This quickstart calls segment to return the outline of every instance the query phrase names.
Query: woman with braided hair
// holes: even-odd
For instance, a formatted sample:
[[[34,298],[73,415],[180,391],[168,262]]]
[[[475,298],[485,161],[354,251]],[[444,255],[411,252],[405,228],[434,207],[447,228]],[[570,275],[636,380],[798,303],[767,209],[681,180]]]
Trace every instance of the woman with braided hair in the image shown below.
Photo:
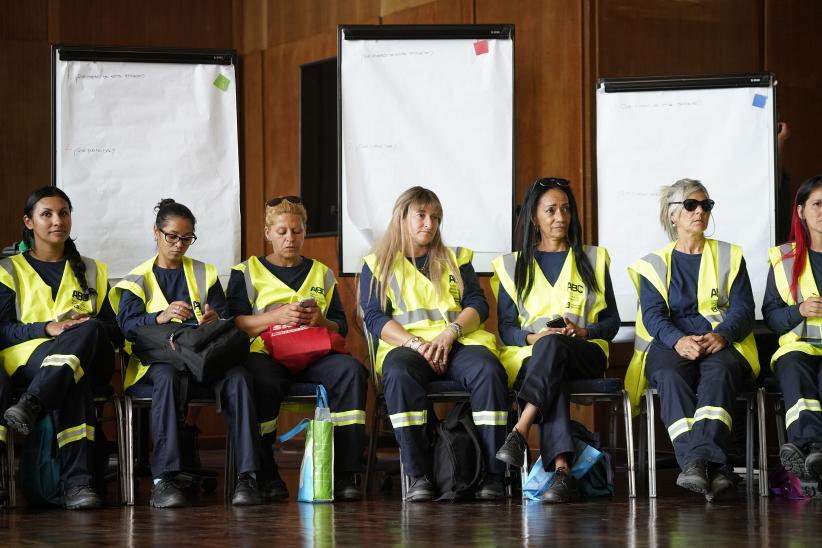
[[[57,187],[47,186],[34,191],[26,199],[23,215],[23,252],[0,261],[0,407],[4,412],[0,427],[0,444],[8,437],[6,426],[27,436],[41,416],[52,413],[55,421],[65,495],[64,504],[67,509],[87,509],[102,506],[102,501],[92,488],[90,442],[94,442],[96,423],[92,386],[109,382],[113,368],[113,350],[122,340],[107,298],[107,265],[80,255],[71,237],[72,205],[67,195]],[[25,390],[15,405],[7,407],[13,386]]]

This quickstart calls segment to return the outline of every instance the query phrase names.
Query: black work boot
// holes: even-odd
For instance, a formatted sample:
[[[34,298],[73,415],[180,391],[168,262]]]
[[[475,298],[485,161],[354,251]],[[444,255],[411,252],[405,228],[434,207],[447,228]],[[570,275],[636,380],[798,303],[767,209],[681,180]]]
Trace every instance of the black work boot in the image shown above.
[[[102,500],[92,488],[86,485],[68,488],[64,494],[64,507],[69,510],[83,510],[100,508],[103,504]]]
[[[255,478],[249,474],[243,473],[238,476],[232,500],[232,504],[236,506],[247,506],[263,504],[263,496]]]
[[[505,495],[503,482],[501,476],[497,474],[487,474],[475,494],[476,500],[493,501],[503,499]]]
[[[361,499],[361,492],[357,485],[355,474],[350,472],[348,473],[338,473],[335,478],[334,485],[334,499],[340,501],[356,501]]]
[[[406,494],[406,501],[419,502],[429,501],[433,499],[435,495],[435,491],[434,486],[427,476],[423,475],[421,476],[413,477],[409,477],[409,485]]]
[[[710,481],[708,477],[706,460],[702,459],[697,459],[687,464],[677,478],[676,483],[679,486],[694,492],[702,494],[708,494],[710,487]]]
[[[558,468],[555,472],[553,481],[541,498],[541,502],[552,504],[572,502],[579,500],[581,497],[577,481],[566,468]]]
[[[512,430],[507,436],[503,444],[496,453],[496,458],[501,461],[518,468],[524,466],[525,454],[528,449],[527,443],[524,437],[516,430]]]
[[[280,476],[277,469],[275,469],[272,478],[260,483],[260,488],[265,503],[266,502],[282,501],[289,498],[289,492],[285,483]]]
[[[151,490],[150,506],[157,508],[178,508],[187,506],[187,500],[183,491],[169,478],[163,477],[158,482],[153,484]]]
[[[725,465],[708,468],[714,468],[709,474],[711,478],[709,491],[705,495],[706,500],[709,502],[730,498],[736,493],[736,486],[738,482],[738,477],[732,471],[728,470]]]
[[[798,447],[791,443],[785,443],[780,449],[780,460],[785,470],[803,480],[808,481],[814,480],[809,474],[806,468],[806,464],[807,455]]]
[[[4,418],[9,428],[19,432],[24,435],[28,435],[32,430],[42,411],[42,404],[37,398],[28,393],[23,393],[17,403],[9,407],[4,414]]]
[[[806,446],[807,456],[804,463],[806,472],[809,476],[816,480],[822,480],[822,443],[811,443]]]

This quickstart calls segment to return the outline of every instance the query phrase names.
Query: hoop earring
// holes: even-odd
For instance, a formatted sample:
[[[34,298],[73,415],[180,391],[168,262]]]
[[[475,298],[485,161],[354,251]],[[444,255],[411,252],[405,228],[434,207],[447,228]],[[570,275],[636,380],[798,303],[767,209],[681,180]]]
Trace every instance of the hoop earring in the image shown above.
[[[714,219],[714,215],[711,215],[710,217],[712,225],[713,225],[713,229],[711,233],[704,236],[707,238],[711,237],[715,234],[716,228],[716,223]]]

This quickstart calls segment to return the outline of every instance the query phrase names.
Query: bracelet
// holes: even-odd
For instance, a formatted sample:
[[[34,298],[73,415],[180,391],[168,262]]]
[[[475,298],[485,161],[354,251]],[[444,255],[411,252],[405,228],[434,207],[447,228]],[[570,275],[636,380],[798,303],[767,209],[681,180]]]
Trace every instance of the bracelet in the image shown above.
[[[448,328],[452,329],[456,334],[458,338],[462,338],[463,336],[463,329],[461,325],[455,322],[452,322],[448,324]]]

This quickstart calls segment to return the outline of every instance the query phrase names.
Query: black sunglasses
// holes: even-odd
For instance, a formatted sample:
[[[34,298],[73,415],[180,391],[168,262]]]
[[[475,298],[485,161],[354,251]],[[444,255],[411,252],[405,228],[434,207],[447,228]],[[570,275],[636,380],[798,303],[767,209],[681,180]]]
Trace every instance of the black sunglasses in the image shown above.
[[[283,201],[287,201],[293,204],[300,204],[303,202],[299,196],[293,196],[282,196],[273,198],[266,203],[266,207],[275,207]]]
[[[691,212],[696,210],[697,206],[701,206],[702,210],[706,212],[710,212],[713,208],[715,204],[714,200],[708,199],[702,200],[690,199],[686,199],[682,201],[669,202],[668,206],[673,205],[682,205],[685,210]]]
[[[567,179],[550,177],[551,178],[542,178],[537,180],[535,184],[536,184],[543,188],[550,188],[556,186],[566,188],[570,186],[570,182]]]

